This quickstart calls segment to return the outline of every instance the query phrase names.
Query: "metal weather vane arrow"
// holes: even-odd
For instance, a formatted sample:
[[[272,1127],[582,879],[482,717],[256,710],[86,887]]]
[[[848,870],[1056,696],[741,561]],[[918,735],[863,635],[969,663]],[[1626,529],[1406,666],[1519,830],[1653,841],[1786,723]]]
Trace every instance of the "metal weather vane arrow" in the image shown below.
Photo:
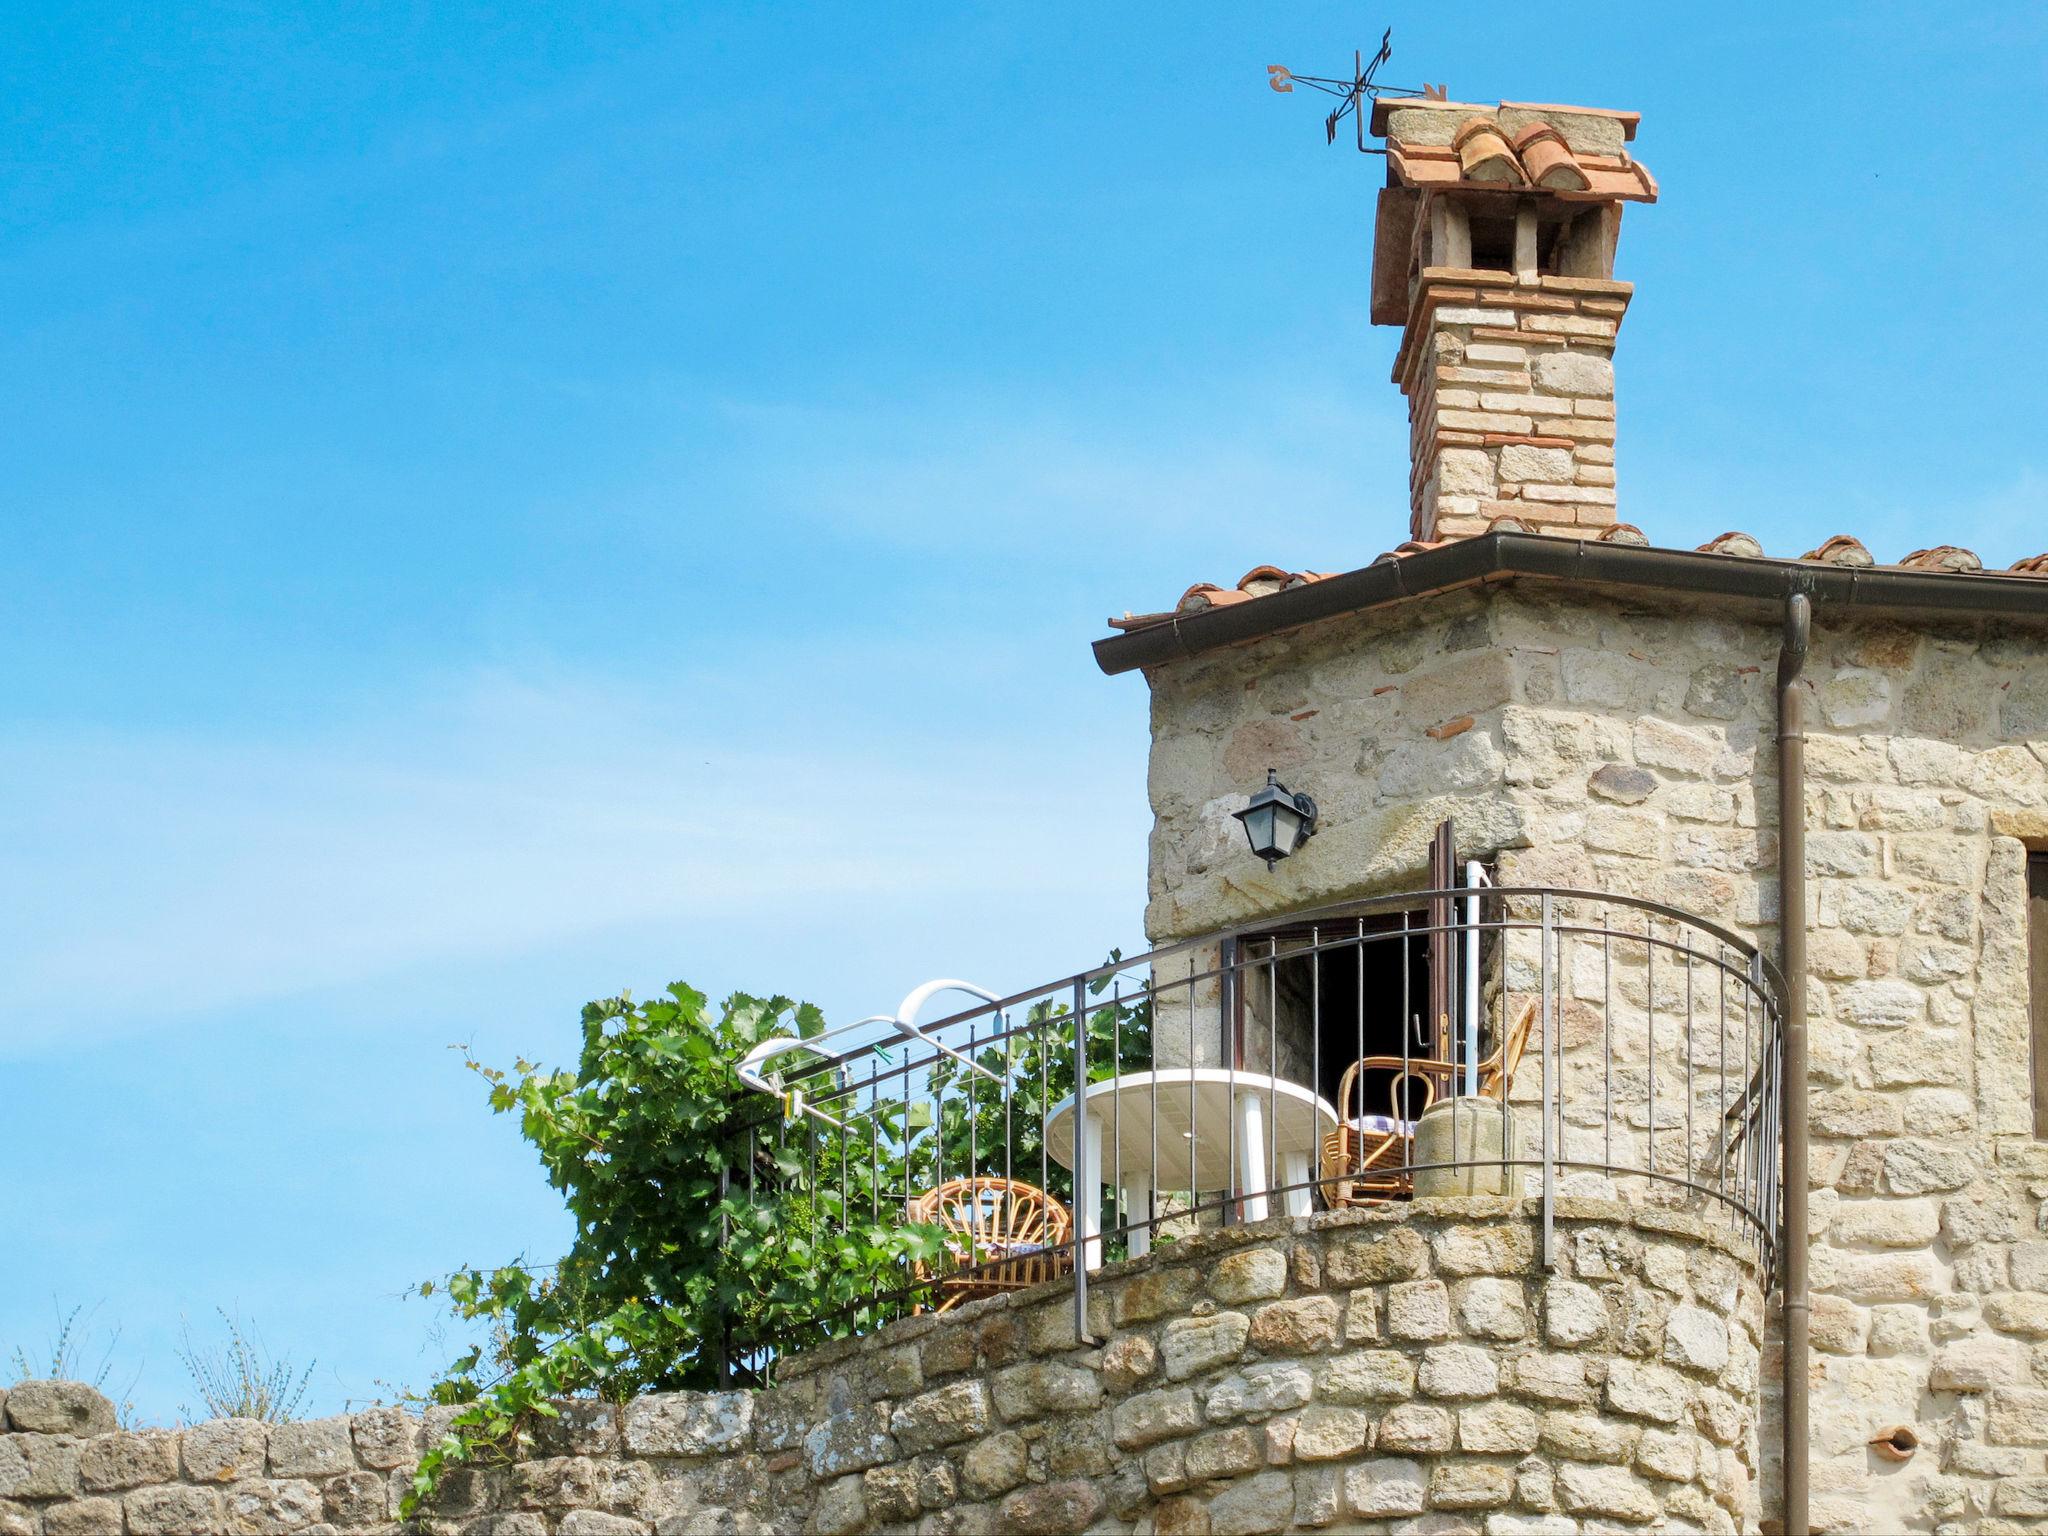
[[[1425,84],[1419,88],[1383,85],[1375,80],[1377,69],[1391,58],[1391,28],[1386,29],[1378,49],[1370,61],[1365,60],[1361,51],[1354,51],[1354,74],[1348,79],[1297,74],[1282,65],[1267,65],[1270,88],[1279,93],[1291,93],[1297,83],[1340,98],[1340,103],[1325,118],[1326,140],[1334,145],[1340,124],[1347,116],[1354,120],[1359,151],[1363,153],[1385,153],[1366,143],[1367,116],[1361,103],[1387,95],[1447,100],[1447,86]]]

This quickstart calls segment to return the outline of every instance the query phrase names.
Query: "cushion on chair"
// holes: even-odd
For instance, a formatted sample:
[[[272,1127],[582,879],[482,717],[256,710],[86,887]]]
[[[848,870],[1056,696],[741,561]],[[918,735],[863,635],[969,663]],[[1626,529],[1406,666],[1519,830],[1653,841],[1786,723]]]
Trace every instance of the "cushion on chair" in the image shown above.
[[[1354,1130],[1381,1135],[1399,1135],[1412,1137],[1416,1131],[1417,1122],[1397,1119],[1390,1116],[1371,1114],[1363,1114],[1353,1118],[1350,1123]]]

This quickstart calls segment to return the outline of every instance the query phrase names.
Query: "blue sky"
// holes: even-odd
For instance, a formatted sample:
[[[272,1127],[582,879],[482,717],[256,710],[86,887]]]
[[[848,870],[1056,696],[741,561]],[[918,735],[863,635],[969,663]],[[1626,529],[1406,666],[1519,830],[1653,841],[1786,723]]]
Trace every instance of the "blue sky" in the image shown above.
[[[272,8],[14,8],[0,25],[0,395],[0,647],[0,1346],[41,1343],[56,1302],[90,1304],[145,1418],[191,1403],[175,1345],[226,1306],[303,1362],[318,1411],[425,1384],[449,1348],[433,1306],[401,1293],[458,1263],[558,1252],[566,1225],[531,1160],[446,1047],[566,1059],[585,998],[670,981],[788,992],[865,1014],[935,973],[1023,986],[1134,943],[1144,892],[1144,685],[1097,675],[1086,648],[1106,617],[1257,564],[1347,570],[1404,536],[1405,414],[1386,376],[1395,337],[1364,320],[1375,161],[1321,143],[1319,98],[1269,93],[1264,65],[1333,73],[1393,24],[1393,81],[1448,80],[1454,95],[1635,107],[1665,201],[1628,214],[1618,266],[1640,289],[1618,352],[1622,513],[1666,545],[1744,528],[1784,555],[1850,530],[1883,558],[1958,541],[2000,564],[2048,547],[2038,167],[2012,164],[2048,75],[2048,15],[2037,6],[1669,7],[1565,26],[1545,7],[778,5]]]

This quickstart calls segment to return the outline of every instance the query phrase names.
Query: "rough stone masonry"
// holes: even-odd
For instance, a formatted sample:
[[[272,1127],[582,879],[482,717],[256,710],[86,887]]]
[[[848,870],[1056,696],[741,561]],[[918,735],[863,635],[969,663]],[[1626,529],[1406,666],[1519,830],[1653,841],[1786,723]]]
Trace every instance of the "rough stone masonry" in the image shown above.
[[[1748,1246],[1701,1218],[1594,1201],[1559,1202],[1559,1267],[1541,1271],[1532,1204],[1468,1197],[1275,1221],[1202,1234],[1100,1272],[1091,1293],[1098,1344],[1076,1345],[1071,1291],[1060,1283],[919,1318],[788,1361],[771,1391],[648,1396],[622,1406],[570,1402],[513,1463],[454,1471],[419,1529],[440,1536],[667,1536],[671,1533],[1193,1533],[1244,1536],[1294,1529],[1530,1536],[1625,1526],[1726,1531],[1755,1528],[1761,1299]],[[452,1410],[419,1419],[397,1408],[277,1427],[231,1419],[178,1430],[121,1431],[105,1401],[78,1383],[29,1382],[8,1392],[0,1448],[0,1536],[238,1536],[391,1531],[422,1442]]]

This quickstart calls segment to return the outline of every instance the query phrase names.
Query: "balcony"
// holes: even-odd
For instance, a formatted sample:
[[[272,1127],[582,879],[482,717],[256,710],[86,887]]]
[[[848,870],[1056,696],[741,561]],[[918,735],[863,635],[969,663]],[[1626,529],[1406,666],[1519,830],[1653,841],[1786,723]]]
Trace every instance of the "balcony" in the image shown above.
[[[1749,944],[1705,919],[1644,900],[1578,890],[1484,887],[1395,894],[1205,936],[1000,997],[964,982],[929,983],[895,1015],[755,1051],[742,1073],[765,1097],[733,1127],[733,1193],[792,1228],[916,1225],[931,1236],[930,1256],[849,1301],[820,1280],[816,1313],[774,1338],[733,1330],[721,1356],[734,1379],[766,1380],[779,1356],[921,1311],[938,1312],[1009,1292],[1070,1288],[1077,1337],[1089,1338],[1091,1276],[1210,1230],[1351,1209],[1382,1225],[1422,1198],[1479,1194],[1527,1202],[1541,1269],[1555,1267],[1559,1201],[1613,1202],[1717,1224],[1746,1247],[1768,1277],[1777,1243],[1781,1024],[1775,968]],[[947,991],[975,995],[975,1005],[920,1025],[918,1009]]]

